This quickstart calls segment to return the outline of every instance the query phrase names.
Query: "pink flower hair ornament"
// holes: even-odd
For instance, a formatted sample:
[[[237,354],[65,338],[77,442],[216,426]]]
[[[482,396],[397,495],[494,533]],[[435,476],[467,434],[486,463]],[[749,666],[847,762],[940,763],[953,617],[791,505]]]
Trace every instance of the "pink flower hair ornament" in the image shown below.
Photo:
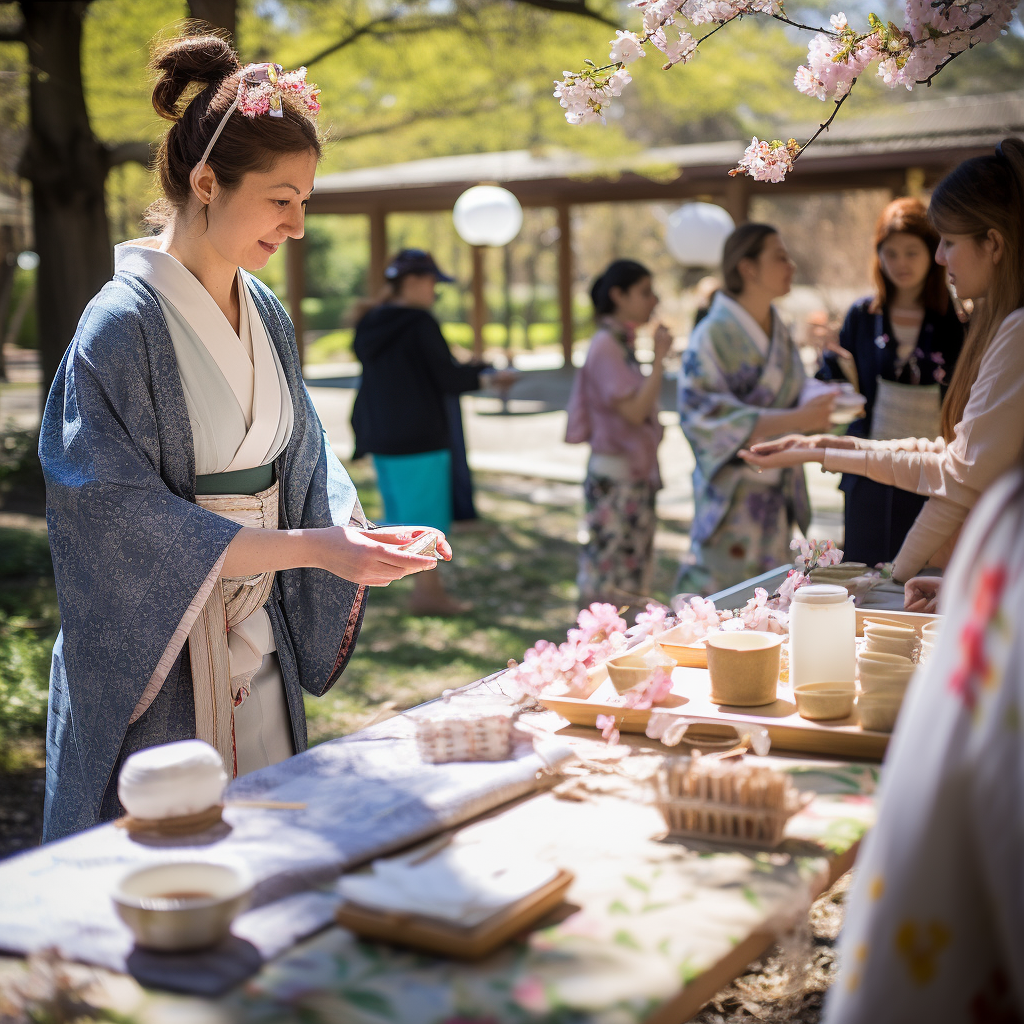
[[[320,112],[319,89],[312,83],[306,83],[307,68],[301,67],[292,71],[285,71],[282,66],[272,63],[253,63],[243,68],[239,76],[236,96],[226,111],[211,138],[202,156],[192,170],[190,177],[193,187],[197,192],[195,176],[206,163],[227,122],[236,109],[246,117],[255,118],[259,116],[283,117],[283,96],[289,95],[299,102],[311,116]]]

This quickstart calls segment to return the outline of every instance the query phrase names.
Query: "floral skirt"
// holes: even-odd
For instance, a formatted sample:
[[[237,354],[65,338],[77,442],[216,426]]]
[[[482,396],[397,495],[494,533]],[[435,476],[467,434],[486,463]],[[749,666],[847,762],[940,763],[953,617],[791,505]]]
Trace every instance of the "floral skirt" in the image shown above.
[[[792,562],[793,556],[789,546],[793,535],[794,514],[786,494],[780,487],[742,480],[739,484],[728,512],[712,536],[702,543],[694,543],[688,558],[682,564],[675,590],[680,593],[693,593],[708,596],[768,571]]]
[[[655,505],[656,489],[650,482],[627,483],[589,474],[584,481],[585,514],[587,538],[581,546],[577,579],[582,607],[596,601],[607,601],[614,604],[643,604],[643,598],[649,593],[653,564],[653,550],[656,521]]]

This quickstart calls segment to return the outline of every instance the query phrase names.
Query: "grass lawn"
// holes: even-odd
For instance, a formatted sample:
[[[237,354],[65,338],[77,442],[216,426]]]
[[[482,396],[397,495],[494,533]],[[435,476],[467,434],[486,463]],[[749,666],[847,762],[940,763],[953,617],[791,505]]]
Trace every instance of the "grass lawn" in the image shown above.
[[[362,631],[353,657],[338,684],[322,698],[306,697],[310,744],[355,730],[378,715],[407,708],[504,667],[510,657],[518,659],[539,637],[561,641],[577,613],[575,581],[579,508],[574,504],[538,504],[530,499],[530,485],[519,478],[477,474],[477,506],[482,519],[469,530],[454,532],[451,539],[456,558],[440,568],[452,593],[474,604],[470,614],[450,619],[411,616],[404,611],[412,583],[404,581],[371,590]],[[348,466],[370,519],[383,515],[368,463]]]

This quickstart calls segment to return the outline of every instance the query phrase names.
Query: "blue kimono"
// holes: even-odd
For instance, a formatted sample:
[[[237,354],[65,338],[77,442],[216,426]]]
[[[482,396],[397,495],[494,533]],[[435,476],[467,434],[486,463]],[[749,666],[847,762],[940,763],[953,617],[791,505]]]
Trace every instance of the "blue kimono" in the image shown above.
[[[179,627],[202,585],[240,526],[195,504],[195,459],[192,431],[171,338],[155,292],[138,277],[120,270],[87,307],[49,393],[40,434],[40,455],[47,486],[47,518],[62,624],[53,652],[48,713],[44,840],[52,840],[118,815],[117,776],[126,756],[151,745],[195,736],[195,716],[188,648],[177,655],[149,709],[129,726],[129,719],[165,651],[182,642]],[[267,605],[281,668],[295,751],[307,747],[302,689],[320,696],[335,683],[350,657],[362,620],[366,589],[319,569],[278,571]],[[245,275],[268,335],[279,355],[293,404],[294,424],[289,444],[273,464],[280,484],[280,529],[366,525],[352,482],[333,453],[302,379],[292,324],[270,289]]]

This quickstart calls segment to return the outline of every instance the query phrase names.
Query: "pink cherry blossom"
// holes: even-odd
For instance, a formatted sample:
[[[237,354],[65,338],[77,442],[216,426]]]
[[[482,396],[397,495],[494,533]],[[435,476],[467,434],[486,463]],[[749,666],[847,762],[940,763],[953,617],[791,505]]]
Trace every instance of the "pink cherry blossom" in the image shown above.
[[[619,730],[617,729],[614,716],[610,715],[597,715],[595,721],[596,727],[601,730],[602,736],[610,746],[618,743],[620,736]]]
[[[746,174],[759,181],[781,182],[792,168],[794,159],[800,148],[792,138],[787,144],[777,140],[771,142],[761,141],[754,137],[735,168],[729,172],[730,176]]]
[[[634,32],[618,30],[616,34],[616,39],[611,41],[610,61],[627,65],[642,57],[647,56],[639,37]]]

